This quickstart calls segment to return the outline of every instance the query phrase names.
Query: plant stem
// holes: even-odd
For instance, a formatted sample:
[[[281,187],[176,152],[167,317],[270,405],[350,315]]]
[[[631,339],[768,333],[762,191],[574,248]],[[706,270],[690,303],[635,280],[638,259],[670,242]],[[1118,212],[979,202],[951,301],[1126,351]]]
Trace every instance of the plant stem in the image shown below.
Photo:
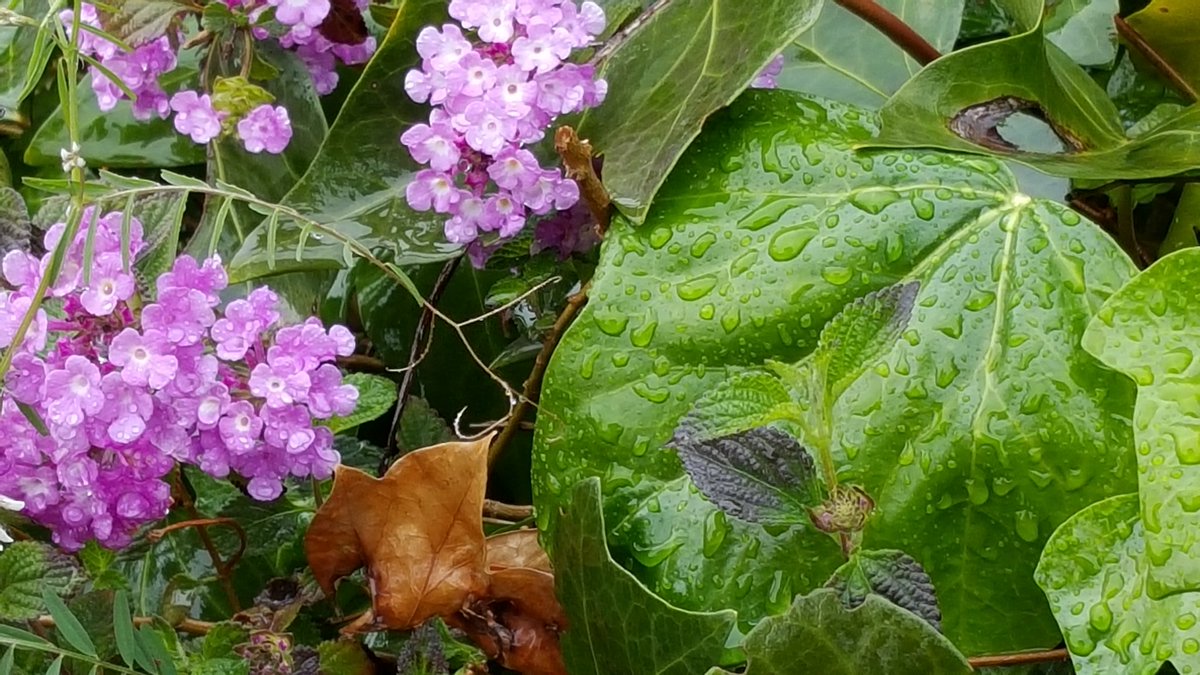
[[[1197,102],[1200,98],[1197,92],[1175,68],[1169,63],[1145,40],[1141,34],[1117,14],[1113,19],[1119,36],[1143,57],[1182,95],[1190,102]]]
[[[978,670],[982,668],[1005,667],[1043,663],[1068,660],[1071,656],[1065,648],[1044,651],[982,656],[969,658],[968,662],[972,668]]]
[[[171,625],[176,630],[196,637],[207,635],[215,624],[210,622],[193,619],[186,617]],[[41,628],[52,629],[56,627],[53,617],[46,614],[37,618],[34,623]],[[138,616],[133,618],[134,626],[148,625],[155,621],[157,617],[148,617]]]
[[[439,301],[463,258],[461,255],[446,262],[439,274],[422,310],[421,316],[411,344],[409,358],[398,389],[396,408],[390,428],[387,444],[387,451],[381,461],[379,472],[384,474],[390,461],[397,453],[397,434],[400,421],[414,384],[417,365],[422,361],[428,352],[431,344],[434,313],[432,308]]]
[[[524,505],[513,505],[504,503],[489,499],[485,499],[483,503],[483,514],[487,517],[501,519],[509,521],[518,521],[527,519],[533,516],[534,512],[532,506]]]
[[[587,301],[590,281],[574,295],[569,298],[566,305],[557,318],[536,357],[532,370],[524,385],[520,401],[511,414],[503,431],[490,448],[488,461],[490,466],[519,430],[524,417],[535,404],[539,396],[542,380],[550,358],[562,335],[576,314]]]
[[[190,520],[163,528],[162,536],[174,529],[191,526],[195,526],[199,537],[211,560],[221,585],[234,612],[241,611],[241,606],[231,580],[232,565],[239,559],[246,544],[246,535],[241,526],[231,519],[203,519],[196,508],[186,487],[182,481],[181,472],[175,472],[175,489],[181,503],[190,516]],[[228,564],[223,561],[207,530],[209,524],[229,525],[239,533],[241,547]]]
[[[869,23],[902,49],[920,64],[925,65],[941,57],[941,52],[913,29],[892,13],[872,0],[836,0],[837,4]]]

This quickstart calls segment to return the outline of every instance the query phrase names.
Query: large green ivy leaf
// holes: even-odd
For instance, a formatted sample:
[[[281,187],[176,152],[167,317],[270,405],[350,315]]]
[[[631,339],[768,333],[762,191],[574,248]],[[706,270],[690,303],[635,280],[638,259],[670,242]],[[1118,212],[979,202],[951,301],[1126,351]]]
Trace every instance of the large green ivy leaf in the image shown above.
[[[671,176],[645,226],[637,229],[618,219],[605,242],[588,305],[565,336],[547,372],[534,451],[536,505],[548,528],[568,486],[589,475],[603,476],[612,547],[628,554],[638,576],[668,601],[693,609],[733,607],[747,620],[786,610],[793,594],[823,583],[839,560],[834,542],[803,527],[765,529],[728,519],[694,491],[673,452],[661,448],[693,401],[733,374],[773,359],[795,363],[812,351],[823,325],[856,297],[904,279],[921,281],[908,328],[899,344],[850,386],[833,409],[834,449],[843,479],[864,486],[878,502],[864,545],[905,550],[929,570],[943,604],[945,633],[968,653],[1053,646],[1058,634],[1031,576],[1042,542],[1057,525],[1086,504],[1132,486],[1131,385],[1077,347],[1090,315],[1134,272],[1131,262],[1099,229],[1060,206],[1015,193],[1012,175],[991,161],[932,152],[854,153],[850,148],[876,130],[868,113],[781,92],[753,92],[714,119]],[[730,409],[754,403],[744,395]],[[762,399],[778,405],[780,391]]]
[[[1084,336],[1083,346],[1108,365],[1130,376],[1139,386],[1133,418],[1138,451],[1139,487],[1146,553],[1155,563],[1147,572],[1147,593],[1153,598],[1161,598],[1172,593],[1200,588],[1200,362],[1195,357],[1200,347],[1200,298],[1191,290],[1200,279],[1200,249],[1187,249],[1163,258],[1123,288],[1107,302]]]
[[[1141,518],[1137,495],[1129,494],[1106,499],[1084,510],[1063,524],[1051,537],[1036,572],[1037,582],[1042,586],[1060,624],[1076,672],[1082,675],[1106,675],[1113,672],[1134,675],[1154,675],[1164,661],[1170,661],[1180,673],[1200,672],[1200,588],[1194,585],[1191,589],[1160,598],[1152,597],[1150,579],[1160,568],[1148,551],[1148,531]]]
[[[819,672],[825,675],[967,675],[974,672],[953,644],[922,619],[878,596],[867,596],[864,602],[853,609],[845,608],[835,590],[820,590],[797,598],[786,614],[770,617],[761,622],[746,636],[745,649],[749,658],[746,675],[791,675],[795,673]]]
[[[877,29],[835,2],[824,2],[818,21],[797,40],[796,53],[789,53],[783,71],[777,79],[780,87],[862,105],[878,107],[922,67],[903,50]],[[944,54],[952,51],[964,13],[962,3],[911,2],[907,0],[881,0],[878,4],[892,12]]]
[[[818,0],[667,0],[603,63],[598,74],[609,82],[607,98],[601,106],[584,114],[578,126],[581,137],[587,138],[604,157],[604,181],[615,203],[638,223],[644,218],[653,197],[690,142],[696,137],[705,119],[736,97],[779,52],[815,21],[821,4]]]
[[[175,131],[172,121],[155,117],[145,121],[134,118],[130,102],[123,101],[110,111],[100,111],[89,74],[78,86],[80,101],[77,113],[82,157],[93,167],[123,168],[128,167],[171,167],[204,163],[206,147]],[[24,162],[34,166],[58,166],[61,162],[59,150],[71,146],[61,105],[38,128],[25,151]],[[159,80],[167,92],[196,87],[199,75],[199,52],[195,49],[182,51],[178,67]]]
[[[1047,41],[1040,19],[1043,0],[1004,0],[1025,31],[1012,37],[963,49],[939,60],[910,80],[881,110],[882,132],[872,144],[884,147],[924,146],[964,151],[1000,153],[1051,174],[1100,180],[1163,176],[1200,167],[1200,105],[1192,106],[1175,117],[1131,140],[1124,135],[1115,107],[1099,86],[1059,48]],[[1041,113],[1057,128],[1057,135],[1044,128],[1047,144],[1020,143],[1021,125],[1045,127],[1030,114],[1012,110],[1013,99],[1037,103]],[[1021,150],[997,150],[995,137],[990,147],[973,142],[995,134]],[[960,126],[962,136],[952,129]]]
[[[421,26],[440,23],[446,12],[443,0],[403,0],[391,29],[352,90],[307,172],[281,202],[371,249],[382,249],[393,253],[396,264],[432,262],[452,257],[460,248],[446,242],[442,233],[444,216],[412,210],[405,201],[404,189],[419,168],[398,140],[403,130],[425,118],[427,109],[412,102],[403,88],[404,73],[419,64],[414,39]],[[231,280],[242,281],[272,273],[272,258],[275,271],[343,267],[346,259],[342,244],[326,234],[304,232],[301,224],[285,219],[278,222],[278,232],[272,241],[268,221],[256,227],[230,263]],[[303,240],[302,256],[294,255]]]
[[[732,610],[709,613],[690,612],[672,606],[655,595],[610,556],[606,543],[599,480],[589,479],[575,486],[562,523],[556,532],[553,558],[558,596],[570,621],[570,628],[560,636],[563,656],[569,671],[574,675],[606,675],[610,673],[632,673],[660,675],[694,675],[719,662],[736,617]]]

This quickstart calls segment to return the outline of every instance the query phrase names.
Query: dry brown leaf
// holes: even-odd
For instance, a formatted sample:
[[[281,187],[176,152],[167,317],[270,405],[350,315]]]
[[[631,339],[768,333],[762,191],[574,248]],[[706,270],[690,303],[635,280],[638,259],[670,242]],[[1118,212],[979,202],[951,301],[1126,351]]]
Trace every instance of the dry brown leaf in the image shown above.
[[[489,657],[509,669],[527,675],[567,675],[559,643],[559,635],[567,626],[567,619],[555,596],[554,577],[549,573],[528,568],[505,568],[492,573],[488,597],[474,601],[456,616],[447,617],[447,623],[466,632]]]
[[[486,460],[491,436],[480,441],[446,443],[414,451],[397,460],[382,478],[376,479],[354,468],[338,466],[332,493],[316,514],[305,537],[305,550],[315,577],[327,595],[332,595],[336,581],[363,566],[367,569],[373,596],[373,626],[404,630],[414,628],[433,616],[448,616],[458,611],[469,598],[486,595],[490,583],[485,568],[485,543],[481,519],[487,472]]]
[[[488,572],[494,572],[501,569],[514,568],[527,568],[549,573],[552,572],[549,558],[538,542],[538,530],[524,529],[493,536],[487,539],[486,559]]]

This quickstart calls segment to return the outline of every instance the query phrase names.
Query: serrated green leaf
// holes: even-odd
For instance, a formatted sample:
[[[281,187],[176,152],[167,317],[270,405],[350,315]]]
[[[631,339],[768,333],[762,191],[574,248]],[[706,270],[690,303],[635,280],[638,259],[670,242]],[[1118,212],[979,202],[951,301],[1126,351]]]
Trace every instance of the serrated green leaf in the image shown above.
[[[356,641],[352,640],[325,641],[317,647],[320,661],[320,671],[329,675],[370,675],[376,672],[375,668],[361,645]]]
[[[135,47],[164,35],[183,13],[190,11],[194,7],[180,0],[121,0],[121,2],[110,5],[101,5],[101,23],[104,29],[118,38]]]
[[[836,570],[825,586],[837,592],[844,606],[851,609],[859,607],[869,595],[877,595],[925,620],[936,630],[941,629],[941,615],[932,581],[919,562],[905,552],[894,550],[859,550],[844,564]]]
[[[744,647],[748,657],[747,675],[788,675],[810,671],[817,663],[823,675],[859,675],[865,673],[896,675],[968,675],[974,671],[953,644],[920,618],[877,596],[868,596],[861,605],[853,609],[844,607],[836,593],[829,590],[820,590],[797,598],[786,614],[765,619],[747,635]]]
[[[1132,385],[1078,347],[1085,327],[1101,303],[1135,273],[1129,258],[1098,227],[1056,204],[1022,195],[1005,167],[985,159],[930,151],[856,153],[851,148],[872,136],[875,119],[865,110],[777,92],[752,92],[712,119],[667,183],[642,228],[617,219],[605,238],[588,303],[564,336],[546,372],[535,438],[533,480],[539,524],[553,533],[567,487],[588,476],[622,476],[604,484],[612,547],[627,552],[639,578],[670,602],[692,609],[735,608],[744,622],[783,611],[790,596],[821,584],[841,561],[835,542],[806,528],[772,529],[715,520],[716,509],[693,490],[676,458],[662,447],[692,404],[730,377],[772,360],[800,365],[815,347],[821,328],[850,301],[903,279],[922,282],[904,338],[850,386],[832,410],[831,450],[840,481],[866,489],[878,506],[864,530],[863,546],[917,552],[939,591],[946,635],[968,655],[1054,647],[1060,635],[1031,576],[1046,536],[1079,508],[1133,486]],[[1005,613],[978,612],[989,605],[1005,606]]]
[[[606,541],[599,480],[592,478],[576,484],[566,505],[567,514],[554,534],[552,556],[555,572],[557,593],[572,626],[560,637],[564,660],[571,675],[608,675],[612,673],[636,673],[650,675],[692,675],[719,661],[728,635],[735,625],[736,614],[730,610],[708,613],[690,612],[673,606],[655,595],[611,557]]]
[[[13,250],[29,250],[32,242],[32,225],[25,202],[20,193],[10,187],[0,187],[0,250],[8,251]]]
[[[188,675],[248,675],[250,663],[240,657],[235,658],[206,659],[190,667]]]
[[[21,541],[8,546],[0,554],[0,620],[13,621],[35,618],[43,609],[43,590],[61,594],[71,587],[75,576],[75,571],[69,558],[53,551],[47,545],[30,541]]]
[[[350,93],[337,118],[308,169],[280,202],[317,221],[327,224],[371,250],[389,251],[397,264],[439,262],[460,253],[460,247],[446,242],[443,233],[445,216],[412,210],[405,201],[404,190],[419,168],[397,140],[400,134],[412,124],[426,121],[428,109],[411,101],[404,89],[402,73],[420,63],[413,39],[423,25],[441,25],[447,9],[444,0],[405,0],[388,33]],[[298,262],[292,254],[299,244],[303,225],[286,218],[280,221],[275,247],[268,246],[266,222],[258,224],[229,263],[231,282],[238,282],[277,272],[317,269],[334,269],[346,266],[343,243],[325,234],[310,237]]]
[[[231,622],[220,622],[213,626],[204,638],[200,653],[206,661],[215,659],[232,658],[239,657],[234,651],[235,647],[249,640],[249,633],[245,627]]]
[[[454,440],[453,432],[443,418],[422,397],[410,396],[406,404],[397,429],[397,447],[402,453]]]
[[[688,435],[697,440],[701,441],[723,437],[779,422],[797,422],[807,414],[796,404],[783,382],[778,377],[765,372],[751,371],[737,374],[707,390],[694,403],[692,408],[679,424],[678,429],[686,428]],[[800,431],[793,425],[788,428],[794,432]]]
[[[195,506],[200,513],[210,517],[216,517],[233,502],[243,496],[242,492],[228,481],[214,478],[194,467],[186,466],[183,470],[188,481],[195,493]]]
[[[828,405],[832,406],[850,384],[869,368],[900,339],[901,333],[907,328],[920,283],[916,281],[909,281],[872,292],[852,302],[828,323],[822,331],[812,357],[814,364],[824,371],[825,389],[824,395]]]
[[[397,386],[390,378],[364,373],[351,373],[344,378],[343,383],[357,388],[359,393],[357,405],[354,412],[346,416],[332,417],[326,424],[336,434],[353,428],[382,416],[388,412],[396,402]]]
[[[821,3],[814,0],[761,0],[751,3],[714,0],[677,0],[666,3],[650,16],[602,64],[597,75],[609,82],[607,97],[601,106],[583,113],[577,131],[605,156],[605,185],[615,204],[637,223],[642,221],[656,192],[710,114],[731,102],[785,46],[795,39],[816,20]]]
[[[717,438],[701,440],[693,436],[685,421],[677,430],[669,446],[677,452],[689,477],[703,495],[726,513],[745,521],[767,525],[791,525],[808,521],[806,507],[816,504],[819,491],[815,489],[815,466],[811,455],[789,434],[772,427],[759,427]]]
[[[80,652],[89,656],[97,657],[97,650],[90,637],[77,617],[71,612],[62,599],[48,589],[43,588],[42,596],[43,602],[55,622],[55,626],[58,633],[66,642]]]

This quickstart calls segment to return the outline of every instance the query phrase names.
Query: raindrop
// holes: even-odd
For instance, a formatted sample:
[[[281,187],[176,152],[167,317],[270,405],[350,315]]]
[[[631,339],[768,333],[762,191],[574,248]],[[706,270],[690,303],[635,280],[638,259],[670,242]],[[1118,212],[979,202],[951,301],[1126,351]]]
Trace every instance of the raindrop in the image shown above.
[[[901,199],[900,193],[892,189],[884,187],[860,190],[853,193],[849,200],[852,205],[872,215],[877,215],[890,205]]]
[[[687,301],[694,301],[704,297],[713,290],[719,280],[716,275],[708,274],[677,284],[676,291],[680,299]]]
[[[853,270],[839,266],[827,266],[821,270],[821,276],[828,282],[835,285],[844,285],[850,281],[854,275]]]
[[[797,257],[817,234],[817,230],[810,225],[804,225],[781,229],[772,238],[768,246],[768,253],[771,258],[779,262],[789,261]]]
[[[659,388],[651,387],[642,382],[633,385],[633,390],[639,397],[656,404],[660,404],[666,402],[670,395],[670,391],[665,388]]]
[[[612,336],[619,336],[624,332],[628,324],[629,317],[625,314],[608,309],[598,311],[593,315],[594,321],[599,329],[606,334]]]
[[[716,235],[711,232],[706,232],[695,240],[690,249],[690,252],[693,257],[698,258],[702,257],[707,250],[717,241]]]
[[[1015,529],[1017,534],[1022,540],[1032,543],[1037,541],[1039,533],[1038,517],[1032,511],[1026,510],[1021,510],[1016,513],[1015,520]]]

